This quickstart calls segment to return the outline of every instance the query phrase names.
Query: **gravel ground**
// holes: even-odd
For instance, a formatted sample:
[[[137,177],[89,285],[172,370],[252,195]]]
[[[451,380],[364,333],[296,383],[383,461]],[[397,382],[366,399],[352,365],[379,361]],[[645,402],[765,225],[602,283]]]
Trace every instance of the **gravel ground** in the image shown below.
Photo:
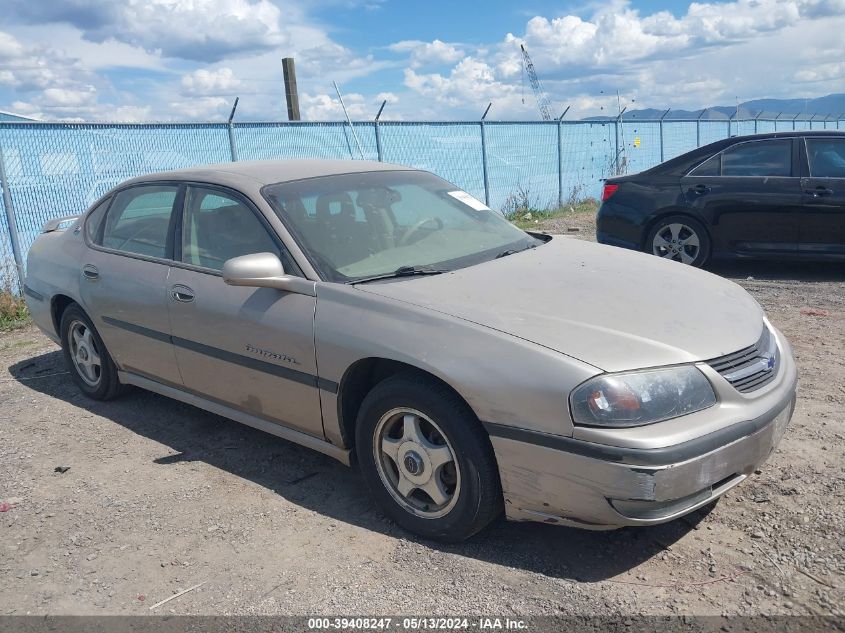
[[[781,445],[757,475],[729,493],[714,507],[663,526],[598,533],[545,525],[497,523],[465,545],[447,546],[416,539],[389,523],[370,502],[357,472],[315,452],[138,389],[115,401],[100,404],[83,398],[68,378],[57,347],[32,328],[0,336],[0,497],[6,505],[0,506],[0,614],[148,614],[154,603],[203,582],[198,588],[151,611],[163,614],[613,614],[842,614],[845,601],[845,473],[843,458],[845,391],[845,265],[757,264],[720,266],[713,271],[736,280],[755,296],[794,345],[801,376],[797,411]],[[593,218],[581,215],[548,221],[539,228],[591,238]]]

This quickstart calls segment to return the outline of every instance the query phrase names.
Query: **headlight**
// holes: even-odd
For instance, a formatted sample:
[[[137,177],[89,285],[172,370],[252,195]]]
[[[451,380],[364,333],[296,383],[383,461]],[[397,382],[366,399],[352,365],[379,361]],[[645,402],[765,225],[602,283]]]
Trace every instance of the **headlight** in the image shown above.
[[[575,389],[569,397],[574,424],[593,426],[616,427],[633,427],[657,422],[681,416],[710,407],[716,402],[715,394],[707,378],[694,366],[687,365],[668,368],[634,372],[602,375],[589,380]]]

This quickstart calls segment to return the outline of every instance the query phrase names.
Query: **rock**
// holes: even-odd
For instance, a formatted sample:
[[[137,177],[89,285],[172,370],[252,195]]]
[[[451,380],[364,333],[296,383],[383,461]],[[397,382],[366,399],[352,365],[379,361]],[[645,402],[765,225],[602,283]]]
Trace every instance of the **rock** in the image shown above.
[[[752,539],[763,539],[765,536],[763,532],[759,530],[757,530],[750,535]]]
[[[97,557],[98,555],[95,551],[94,553],[90,553],[86,558],[86,560],[91,561],[95,560]]]

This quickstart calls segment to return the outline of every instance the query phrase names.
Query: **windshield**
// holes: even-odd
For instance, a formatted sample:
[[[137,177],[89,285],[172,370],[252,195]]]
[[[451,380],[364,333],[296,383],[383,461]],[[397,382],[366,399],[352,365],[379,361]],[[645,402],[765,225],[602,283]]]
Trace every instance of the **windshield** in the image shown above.
[[[451,184],[427,172],[407,170],[357,173],[314,178],[271,185],[263,188],[263,194],[324,278],[330,281],[351,282],[394,273],[400,269],[421,267],[445,271],[458,269],[492,259],[506,251],[518,251],[538,245],[542,242],[516,228],[501,215]]]

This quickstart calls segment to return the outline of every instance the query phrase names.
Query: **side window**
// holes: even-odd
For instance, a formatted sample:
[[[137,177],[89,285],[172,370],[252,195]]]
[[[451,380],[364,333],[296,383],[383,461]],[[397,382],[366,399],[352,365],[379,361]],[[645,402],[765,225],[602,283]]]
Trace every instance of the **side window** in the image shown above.
[[[787,138],[782,140],[769,140],[741,143],[724,151],[722,155],[722,176],[737,176],[776,177],[791,176],[792,152],[792,140]]]
[[[693,171],[688,175],[702,177],[706,177],[721,176],[721,154],[717,154],[694,168]]]
[[[85,233],[89,241],[93,243],[97,243],[97,238],[99,234],[99,230],[103,219],[111,201],[111,196],[104,200],[87,214],[85,220]]]
[[[826,178],[845,178],[845,138],[828,139],[816,138],[806,138],[806,145],[811,177]]]
[[[281,256],[280,248],[263,224],[250,208],[237,199],[217,190],[190,186],[188,190],[182,233],[182,261],[189,264],[221,271],[225,261],[238,256],[262,252],[270,252]]]
[[[102,246],[120,251],[160,258],[167,258],[167,245],[172,209],[177,193],[177,186],[140,185],[123,191],[117,194],[106,218],[102,242]]]

